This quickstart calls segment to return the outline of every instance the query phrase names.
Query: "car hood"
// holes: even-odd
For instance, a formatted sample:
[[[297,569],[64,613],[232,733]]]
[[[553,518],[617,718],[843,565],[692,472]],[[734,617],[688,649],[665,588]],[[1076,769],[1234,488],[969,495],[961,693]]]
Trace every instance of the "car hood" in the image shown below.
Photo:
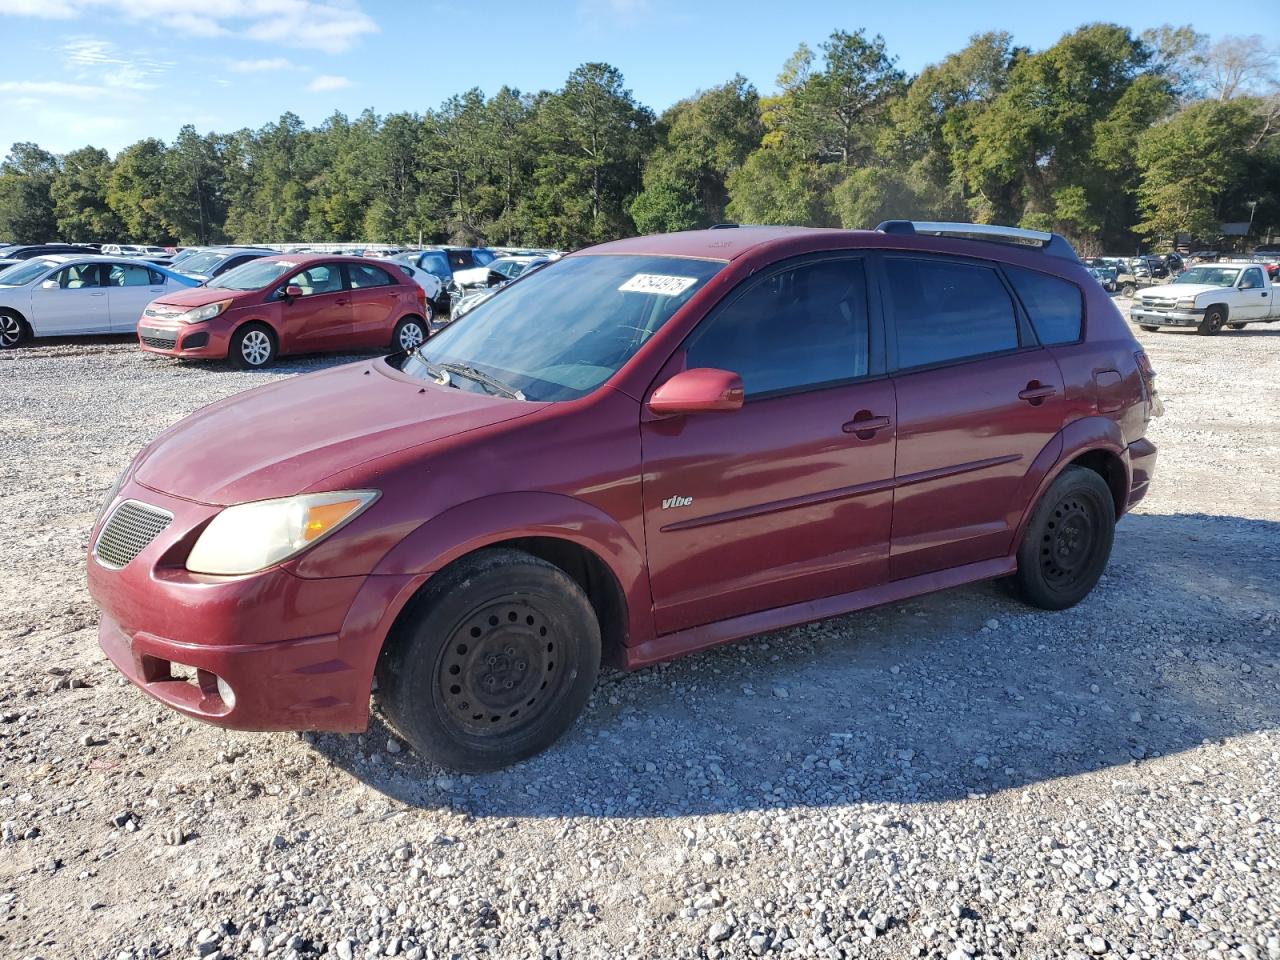
[[[161,435],[141,454],[132,477],[147,487],[190,500],[219,505],[289,496],[308,491],[334,474],[405,449],[530,414],[543,405],[503,399],[414,380],[393,372],[382,358],[283,380],[216,402],[183,419]]]
[[[222,288],[198,287],[186,287],[166,292],[153,303],[177,306],[187,309],[228,299],[243,300],[253,293]]]
[[[1167,284],[1144,288],[1135,293],[1135,298],[1148,297],[1163,299],[1184,299],[1191,298],[1210,291],[1228,289],[1219,286],[1204,284]]]

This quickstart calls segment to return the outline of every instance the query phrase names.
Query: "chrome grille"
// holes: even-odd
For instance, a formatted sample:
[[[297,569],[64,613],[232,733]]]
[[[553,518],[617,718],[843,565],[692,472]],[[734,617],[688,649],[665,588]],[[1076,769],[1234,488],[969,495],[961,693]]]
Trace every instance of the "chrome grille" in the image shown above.
[[[140,327],[138,332],[140,341],[150,347],[162,349],[169,349],[175,346],[177,338],[176,332]]]
[[[114,509],[103,526],[94,548],[94,555],[100,564],[117,569],[123,567],[133,559],[161,533],[173,521],[173,515],[167,511],[133,500],[125,500]]]

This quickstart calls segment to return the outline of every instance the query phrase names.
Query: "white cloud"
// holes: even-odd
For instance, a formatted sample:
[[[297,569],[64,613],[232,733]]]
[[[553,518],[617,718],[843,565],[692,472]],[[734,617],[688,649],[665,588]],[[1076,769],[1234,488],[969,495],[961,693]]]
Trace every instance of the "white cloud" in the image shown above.
[[[111,92],[96,85],[71,83],[60,81],[0,81],[0,93],[20,95],[31,97],[74,97],[90,99],[98,99]]]
[[[238,60],[231,61],[228,65],[228,69],[237,73],[255,73],[295,69],[296,65],[286,58],[279,57],[275,58]]]
[[[157,89],[159,85],[151,79],[169,70],[173,63],[153,59],[149,57],[122,53],[113,43],[86,37],[74,37],[66,40],[61,48],[65,57],[67,70],[78,79],[89,81],[114,89],[139,91]]]
[[[311,92],[326,92],[339,90],[351,86],[351,81],[346,77],[334,75],[318,75],[308,84],[306,89]]]
[[[359,0],[204,0],[197,10],[172,0],[6,0],[0,8],[0,15],[64,19],[102,13],[136,22],[159,25],[179,34],[195,37],[239,36],[285,46],[336,53],[347,50],[363,35],[378,32],[378,25],[361,7]]]

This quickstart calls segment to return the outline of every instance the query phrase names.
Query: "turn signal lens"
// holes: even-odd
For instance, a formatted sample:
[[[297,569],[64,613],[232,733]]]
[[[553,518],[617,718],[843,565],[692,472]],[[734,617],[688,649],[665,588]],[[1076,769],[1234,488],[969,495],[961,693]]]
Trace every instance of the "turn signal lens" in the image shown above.
[[[359,499],[352,499],[331,503],[319,504],[308,508],[303,533],[304,542],[309,543],[319,538],[342,522],[365,503]]]

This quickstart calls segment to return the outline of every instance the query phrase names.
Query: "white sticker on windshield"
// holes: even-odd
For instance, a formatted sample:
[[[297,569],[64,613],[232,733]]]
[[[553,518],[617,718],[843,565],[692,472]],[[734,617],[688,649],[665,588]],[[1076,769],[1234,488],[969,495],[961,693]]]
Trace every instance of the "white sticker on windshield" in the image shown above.
[[[698,282],[697,278],[669,275],[640,273],[633,276],[618,288],[620,292],[634,292],[670,296],[674,296],[682,293]]]

